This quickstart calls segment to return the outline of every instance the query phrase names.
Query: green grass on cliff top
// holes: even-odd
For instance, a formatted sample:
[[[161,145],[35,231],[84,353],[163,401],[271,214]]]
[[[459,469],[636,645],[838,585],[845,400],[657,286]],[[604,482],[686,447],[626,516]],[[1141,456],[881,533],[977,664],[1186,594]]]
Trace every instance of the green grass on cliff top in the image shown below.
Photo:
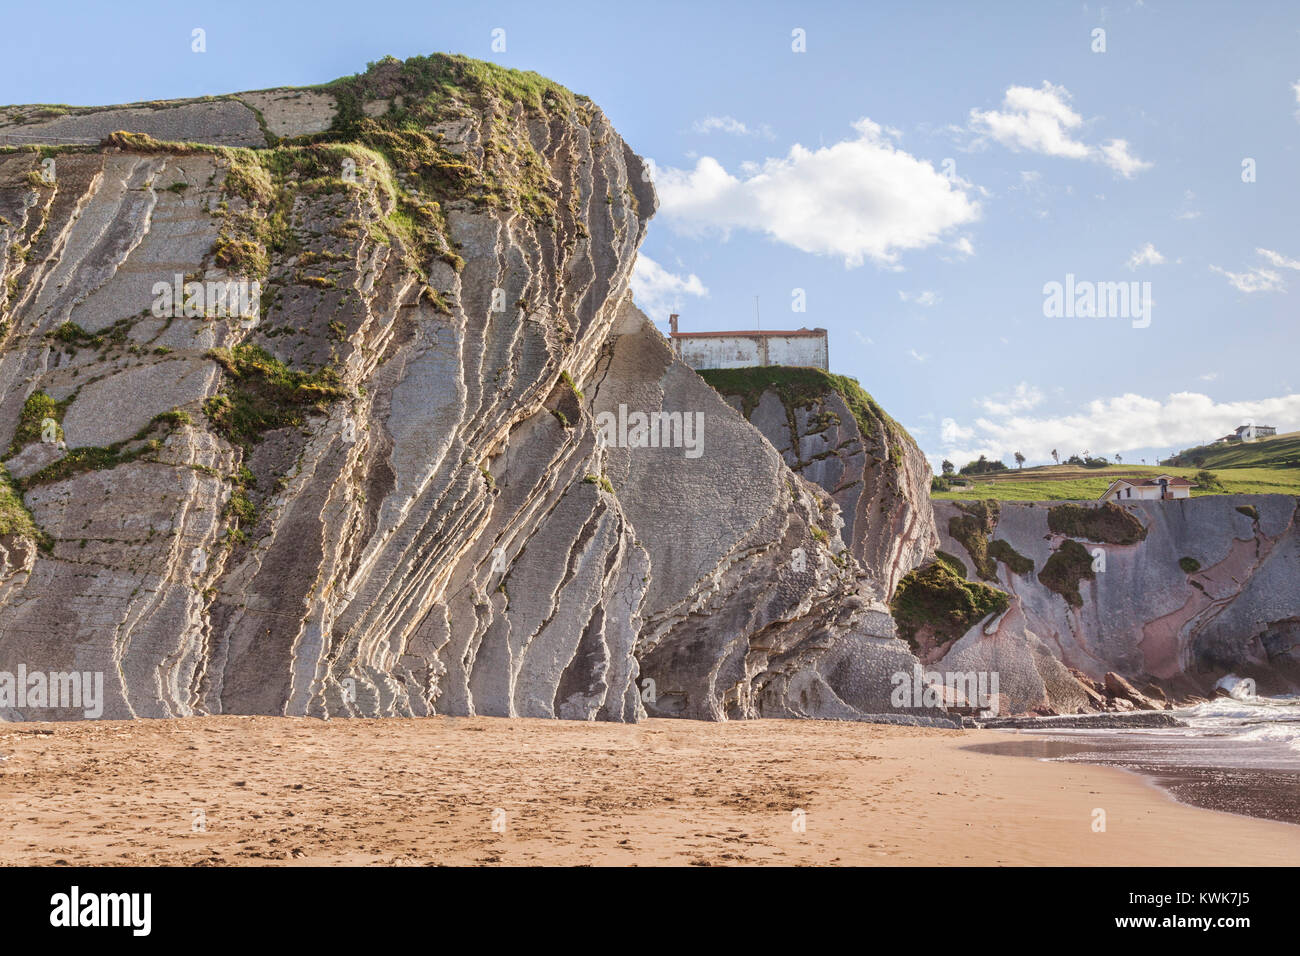
[[[344,123],[350,118],[359,119],[363,101],[388,100],[402,95],[401,119],[426,119],[445,102],[451,100],[478,100],[478,106],[488,95],[506,103],[518,103],[531,110],[540,112],[547,108],[566,110],[574,108],[580,98],[561,85],[535,72],[515,70],[456,54],[437,53],[402,60],[389,56],[368,65],[366,72],[341,78],[314,88],[332,94],[339,99]]]
[[[1170,466],[1204,468],[1209,470],[1263,467],[1279,467],[1300,468],[1300,432],[1293,432],[1247,442],[1233,442],[1222,445],[1207,445],[1190,448],[1163,463]]]
[[[941,500],[966,500],[991,498],[1006,501],[1086,500],[1098,498],[1115,479],[1169,474],[1195,480],[1197,468],[1148,466],[1120,464],[1101,469],[1085,469],[1074,466],[1048,466],[1036,468],[1014,469],[990,478],[973,480],[971,488],[932,493],[931,498]],[[1209,494],[1266,494],[1275,493],[1300,495],[1300,467],[1260,467],[1238,468],[1211,468],[1222,484],[1222,489],[1211,491],[1192,490],[1193,497]]]
[[[730,369],[697,370],[701,377],[724,396],[741,397],[743,414],[748,418],[760,400],[764,391],[773,390],[780,396],[787,409],[807,405],[834,391],[842,397],[852,413],[863,435],[877,438],[881,425],[887,431],[886,442],[890,446],[891,457],[898,453],[897,442],[904,441],[915,449],[916,443],[904,428],[887,414],[854,378],[830,373],[811,367],[761,366]]]

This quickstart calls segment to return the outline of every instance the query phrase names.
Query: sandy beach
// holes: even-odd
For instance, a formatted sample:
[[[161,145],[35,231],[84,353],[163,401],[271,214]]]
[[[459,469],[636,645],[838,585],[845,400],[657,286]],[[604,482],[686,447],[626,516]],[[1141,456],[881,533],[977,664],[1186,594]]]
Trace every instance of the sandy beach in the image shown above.
[[[971,752],[968,745],[1010,739],[1008,734],[809,721],[697,722],[654,720],[632,725],[482,718],[332,720],[226,716],[171,720],[0,725],[0,864],[167,865],[795,865],[1223,865],[1300,863],[1300,827],[1184,806],[1139,776],[1109,767],[1057,763]],[[1098,807],[1107,814],[1104,833],[1092,828]],[[804,811],[804,833],[791,824]]]

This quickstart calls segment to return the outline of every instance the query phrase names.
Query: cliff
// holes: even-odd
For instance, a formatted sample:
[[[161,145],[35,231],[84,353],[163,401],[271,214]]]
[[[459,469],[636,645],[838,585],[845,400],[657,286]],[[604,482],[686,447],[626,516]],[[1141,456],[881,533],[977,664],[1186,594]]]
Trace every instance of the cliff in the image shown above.
[[[895,548],[875,511],[921,478],[910,464],[877,482],[870,498],[849,495],[844,548],[835,499],[791,470],[774,447],[673,354],[627,295],[629,272],[656,200],[645,167],[593,103],[541,78],[451,56],[386,61],[325,87],[99,109],[10,108],[0,142],[25,145],[0,151],[0,443],[8,476],[0,487],[0,670],[102,672],[105,718],[223,713],[311,715],[482,714],[633,721],[645,713],[696,717],[855,716],[888,709],[889,675],[914,664],[882,600],[927,533],[918,515],[905,519],[911,542]],[[0,706],[3,719],[77,718],[79,711]]]
[[[934,641],[936,627],[918,627],[917,651],[941,669],[990,668],[998,670],[1013,712],[1048,707],[1064,714],[1097,706],[1096,683],[1115,685],[1115,675],[1160,697],[1211,696],[1219,679],[1229,674],[1254,679],[1261,694],[1295,693],[1300,687],[1300,539],[1296,523],[1297,499],[1283,495],[1218,495],[1163,502],[1083,503],[934,502],[941,551],[966,581],[1007,592],[1001,613],[944,640]]]
[[[867,394],[854,379],[809,368],[768,367],[704,371],[700,373],[769,440],[792,470],[825,490],[841,510],[841,537],[881,594],[891,597],[900,579],[932,554],[938,540],[929,499],[931,469],[912,437]]]

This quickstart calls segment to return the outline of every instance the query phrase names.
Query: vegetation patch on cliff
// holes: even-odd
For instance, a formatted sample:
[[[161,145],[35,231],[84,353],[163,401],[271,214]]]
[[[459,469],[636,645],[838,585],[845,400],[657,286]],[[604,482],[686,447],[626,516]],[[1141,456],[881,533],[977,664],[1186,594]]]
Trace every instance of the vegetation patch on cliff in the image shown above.
[[[156,416],[138,432],[130,438],[105,446],[80,447],[69,450],[63,457],[23,480],[19,485],[23,491],[42,485],[64,480],[92,470],[108,470],[138,459],[159,449],[166,436],[180,427],[191,423],[189,415],[185,411],[173,410]]]
[[[227,377],[220,392],[206,401],[204,411],[215,429],[230,442],[248,450],[268,431],[279,428],[302,426],[309,411],[324,412],[330,403],[350,394],[340,385],[336,371],[329,366],[312,373],[292,369],[257,345],[245,344],[232,349],[212,349],[206,354],[223,367]]]
[[[919,636],[924,633],[939,647],[959,638],[980,621],[992,614],[1000,613],[1008,607],[1009,596],[1003,591],[963,579],[942,559],[924,568],[911,571],[900,580],[890,606],[900,634],[914,649],[920,646]]]
[[[1071,539],[1066,539],[1059,548],[1048,559],[1038,576],[1038,580],[1051,590],[1059,594],[1073,607],[1081,607],[1083,602],[1078,583],[1083,580],[1095,580],[1095,575],[1092,569],[1092,556],[1082,544]]]
[[[1098,542],[1119,545],[1135,544],[1147,538],[1147,530],[1140,520],[1132,513],[1113,502],[1106,502],[1098,507],[1092,507],[1068,504],[1051,507],[1048,512],[1048,525],[1051,531],[1071,537],[1082,538]]]
[[[988,537],[996,527],[1001,508],[996,501],[986,500],[957,506],[965,513],[949,520],[949,535],[965,547],[973,562],[977,575],[984,580],[996,580],[996,562],[989,554]]]
[[[32,515],[24,503],[7,470],[0,465],[0,536],[16,536],[34,539],[44,547],[47,545],[46,537],[37,526]]]
[[[1033,561],[1017,552],[1008,541],[1001,539],[995,539],[987,546],[990,557],[1005,564],[1012,573],[1020,575],[1027,575],[1032,574],[1034,567]]]
[[[44,392],[37,390],[28,396],[21,411],[17,427],[6,457],[10,457],[16,454],[29,443],[41,440],[45,420],[49,419],[55,422],[55,440],[63,440],[64,436],[61,423],[70,399],[59,402]]]
[[[797,409],[819,404],[831,392],[838,393],[852,413],[862,435],[875,440],[887,453],[891,462],[900,466],[907,447],[916,448],[915,442],[905,429],[888,415],[862,387],[856,379],[806,367],[763,366],[742,368],[697,370],[699,375],[722,395],[740,397],[744,417],[749,418],[765,391],[772,390],[781,399],[791,424],[791,434],[795,434],[794,413]]]

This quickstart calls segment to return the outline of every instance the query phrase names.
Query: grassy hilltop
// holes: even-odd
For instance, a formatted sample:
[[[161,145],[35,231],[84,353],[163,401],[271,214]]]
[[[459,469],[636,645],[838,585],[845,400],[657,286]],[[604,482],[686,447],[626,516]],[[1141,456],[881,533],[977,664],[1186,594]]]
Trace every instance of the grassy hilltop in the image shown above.
[[[1159,465],[1112,464],[1102,468],[1087,468],[1074,465],[1057,465],[1008,470],[972,478],[972,487],[932,492],[934,499],[961,500],[992,498],[1000,500],[1077,500],[1098,498],[1115,479],[1147,477],[1166,473],[1196,481],[1198,472],[1208,469],[1217,477],[1218,484],[1210,488],[1198,487],[1192,490],[1193,497],[1208,494],[1253,494],[1280,493],[1300,495],[1300,431],[1247,443],[1199,447],[1187,450]]]

